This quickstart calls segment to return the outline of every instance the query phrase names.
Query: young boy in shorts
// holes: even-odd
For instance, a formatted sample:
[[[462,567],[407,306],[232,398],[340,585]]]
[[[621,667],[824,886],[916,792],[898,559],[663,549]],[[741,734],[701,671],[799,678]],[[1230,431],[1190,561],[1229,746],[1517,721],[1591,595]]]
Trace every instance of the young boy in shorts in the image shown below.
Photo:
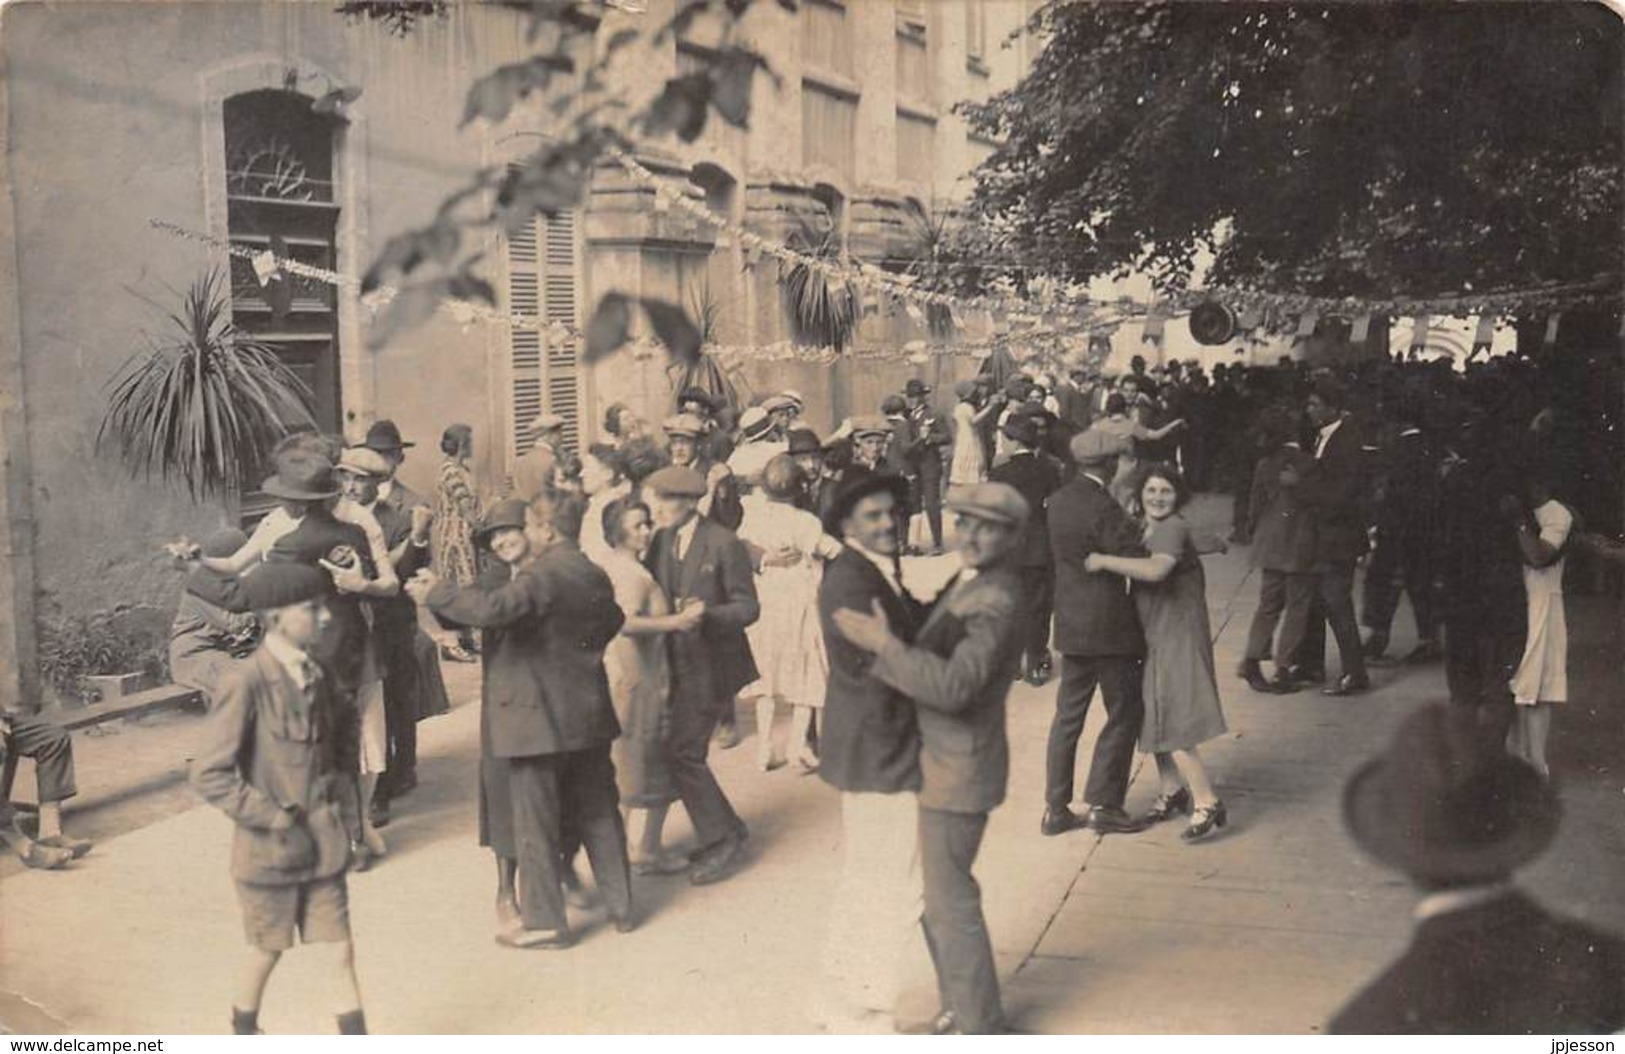
[[[260,1002],[271,973],[298,931],[302,943],[318,945],[328,964],[333,1005],[341,1034],[364,1034],[366,1030],[355,973],[347,903],[346,875],[360,824],[354,777],[354,747],[328,673],[307,654],[329,621],[325,600],[333,588],[326,572],[304,564],[268,562],[242,580],[243,591],[265,630],[261,647],[222,676],[219,697],[192,772],[192,783],[205,799],[225,812],[236,824],[231,868],[243,914],[248,950],[235,988],[232,1025],[235,1034],[257,1034]]]

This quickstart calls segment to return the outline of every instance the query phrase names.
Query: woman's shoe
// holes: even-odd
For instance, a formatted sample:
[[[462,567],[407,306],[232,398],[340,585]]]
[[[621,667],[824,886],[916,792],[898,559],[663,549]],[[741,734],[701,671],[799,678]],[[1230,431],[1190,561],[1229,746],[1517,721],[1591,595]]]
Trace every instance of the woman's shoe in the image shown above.
[[[800,774],[804,776],[812,775],[818,772],[819,766],[819,760],[816,755],[807,754],[797,756],[796,761]]]
[[[1157,823],[1167,820],[1177,814],[1190,814],[1192,810],[1192,800],[1188,788],[1181,788],[1172,794],[1159,794],[1142,818],[1145,823]]]
[[[1209,834],[1216,828],[1223,828],[1227,823],[1227,810],[1222,800],[1216,800],[1213,805],[1196,808],[1192,814],[1190,824],[1181,835],[1181,840],[1190,841],[1201,839]]]
[[[441,657],[449,661],[463,663],[473,663],[477,661],[476,656],[460,645],[441,645]]]

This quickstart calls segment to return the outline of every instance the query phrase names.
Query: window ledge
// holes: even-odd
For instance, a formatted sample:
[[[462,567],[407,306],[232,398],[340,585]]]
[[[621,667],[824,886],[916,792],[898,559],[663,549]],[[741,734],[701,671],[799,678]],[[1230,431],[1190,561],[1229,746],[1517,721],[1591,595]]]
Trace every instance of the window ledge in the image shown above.
[[[856,101],[861,97],[861,86],[850,78],[826,69],[805,69],[803,73],[803,86],[810,85],[825,92]]]
[[[939,122],[940,113],[936,107],[928,103],[899,97],[896,104],[896,108],[899,115],[933,123]]]

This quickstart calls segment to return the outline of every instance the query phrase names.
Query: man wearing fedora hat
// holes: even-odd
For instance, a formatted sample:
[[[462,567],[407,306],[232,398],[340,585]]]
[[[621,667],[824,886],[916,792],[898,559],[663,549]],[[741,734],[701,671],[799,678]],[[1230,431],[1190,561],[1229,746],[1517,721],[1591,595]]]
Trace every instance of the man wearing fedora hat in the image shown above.
[[[563,430],[567,420],[555,413],[545,411],[531,422],[525,431],[532,439],[532,448],[515,461],[512,476],[515,496],[528,501],[557,485],[562,452]]]
[[[1031,513],[1027,501],[1012,486],[991,482],[956,489],[948,495],[962,568],[943,593],[909,645],[894,632],[880,598],[872,599],[870,611],[840,609],[833,614],[834,625],[851,644],[874,657],[870,675],[913,701],[920,742],[921,787],[918,798],[918,843],[924,894],[922,927],[938,979],[942,1013],[932,1027],[935,1033],[987,1034],[1002,1031],[1003,1020],[996,965],[973,869],[990,814],[1005,798],[1009,767],[1005,704],[1022,651],[1020,572],[1013,557]]]
[[[1550,786],[1527,764],[1511,757],[1462,710],[1433,705],[1411,715],[1401,726],[1387,752],[1360,768],[1344,786],[1343,819],[1355,841],[1376,859],[1406,875],[1425,895],[1415,910],[1417,925],[1407,952],[1347,1004],[1329,1023],[1333,1034],[1577,1034],[1618,1032],[1625,1024],[1625,941],[1578,921],[1550,913],[1510,885],[1513,872],[1536,859],[1551,843],[1559,824],[1559,801]]]
[[[1054,571],[1045,509],[1050,496],[1062,485],[1060,471],[1048,457],[1039,453],[1040,437],[1035,418],[1026,414],[1012,417],[1003,428],[1013,447],[1010,459],[992,470],[991,481],[1012,486],[1025,500],[1033,514],[1027,518],[1024,533],[1015,558],[1022,581],[1020,616],[1023,622],[1022,640],[1025,656],[1022,673],[1034,687],[1044,685],[1051,675],[1050,626],[1054,589]]]
[[[1128,450],[1124,438],[1094,429],[1074,438],[1070,447],[1079,475],[1050,496],[1046,515],[1055,570],[1054,645],[1062,655],[1061,681],[1047,747],[1046,809],[1040,830],[1046,835],[1058,835],[1084,824],[1104,833],[1125,833],[1144,829],[1123,810],[1135,747],[1143,719],[1141,675],[1146,641],[1125,580],[1113,573],[1088,571],[1084,561],[1090,552],[1140,556],[1144,552],[1140,530],[1108,490],[1118,457]],[[1096,743],[1084,794],[1090,810],[1081,819],[1071,811],[1077,746],[1096,687],[1100,687],[1108,717]]]
[[[425,497],[410,488],[397,477],[405,458],[405,451],[417,444],[402,439],[398,426],[391,419],[380,419],[370,425],[361,446],[380,454],[387,462],[387,473],[378,486],[378,501],[398,511],[408,511],[417,507],[428,507],[429,503]]]
[[[898,561],[897,522],[906,503],[907,483],[900,476],[863,472],[841,480],[825,519],[825,532],[844,541],[843,550],[826,566],[817,597],[829,668],[820,741],[820,778],[841,792],[843,868],[829,913],[823,968],[834,989],[815,1012],[845,1030],[876,1023],[872,1018],[893,1012],[896,995],[898,957],[907,937],[910,909],[918,896],[909,879],[916,860],[917,793],[921,787],[919,730],[910,698],[874,675],[875,657],[848,640],[835,624],[836,611],[872,612],[878,603],[893,636],[912,642],[922,612],[903,586]]]

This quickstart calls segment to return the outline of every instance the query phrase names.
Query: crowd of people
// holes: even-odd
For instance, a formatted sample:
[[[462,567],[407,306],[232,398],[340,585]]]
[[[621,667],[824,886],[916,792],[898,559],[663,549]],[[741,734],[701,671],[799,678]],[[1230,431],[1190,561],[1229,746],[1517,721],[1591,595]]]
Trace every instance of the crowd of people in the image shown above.
[[[1409,596],[1419,642],[1406,661],[1446,663],[1453,730],[1534,772],[1529,809],[1542,808],[1551,717],[1567,699],[1564,558],[1576,545],[1617,558],[1618,462],[1582,440],[1615,410],[1595,401],[1594,386],[1519,357],[1469,367],[1382,360],[1339,369],[1155,366],[1139,357],[1118,377],[1081,365],[1060,377],[1020,371],[961,380],[947,409],[920,378],[824,437],[807,425],[799,392],[777,392],[738,412],[721,397],[687,388],[657,426],[618,403],[606,412],[602,441],[570,451],[562,417],[543,413],[498,500],[481,492],[470,470],[474,433],[459,423],[444,430],[434,495],[417,495],[396,477],[413,445],[386,419],[353,446],[309,432],[285,439],[262,491],[280,504],[255,527],[169,547],[188,575],[171,648],[175,677],[206,694],[211,731],[193,763],[196,788],[237,823],[232,862],[249,946],[233,1003],[233,1030],[253,1033],[267,979],[294,937],[328,948],[340,1031],[365,1030],[350,944],[345,875],[384,858],[392,805],[416,787],[416,723],[447,708],[441,660],[481,662],[479,838],[496,860],[496,940],[513,949],[566,948],[577,938],[569,913],[591,902],[574,863],[584,851],[605,916],[623,933],[640,924],[633,879],[685,874],[695,886],[727,880],[749,863],[748,828],[711,768],[708,751],[740,743],[737,700],[754,708],[758,769],[816,774],[840,794],[844,859],[828,921],[817,1015],[833,1030],[889,1027],[900,952],[921,931],[938,973],[942,1010],[931,1031],[993,1032],[1004,1026],[997,975],[973,869],[990,812],[1004,802],[1009,762],[1004,702],[1015,681],[1044,685],[1060,664],[1040,832],[1130,834],[1182,815],[1186,842],[1207,840],[1231,818],[1199,748],[1225,731],[1201,557],[1250,543],[1261,595],[1238,674],[1254,692],[1280,696],[1317,684],[1338,699],[1373,689],[1369,667],[1385,661],[1400,593]],[[39,771],[53,826],[36,839],[6,836],[32,866],[55,867],[90,847],[61,835],[57,803],[73,791],[66,742]],[[951,540],[959,570],[936,598],[913,596],[902,572],[905,554],[940,555]],[[1235,495],[1229,539],[1206,532],[1182,514],[1198,489]],[[1154,757],[1161,786],[1148,811],[1131,815],[1125,803],[1136,749]],[[1097,688],[1107,713],[1075,812],[1078,744]],[[687,853],[666,844],[666,817],[680,802],[695,832]],[[1338,676],[1326,666],[1327,626],[1338,651]],[[1355,613],[1356,565],[1365,562],[1362,608]]]

